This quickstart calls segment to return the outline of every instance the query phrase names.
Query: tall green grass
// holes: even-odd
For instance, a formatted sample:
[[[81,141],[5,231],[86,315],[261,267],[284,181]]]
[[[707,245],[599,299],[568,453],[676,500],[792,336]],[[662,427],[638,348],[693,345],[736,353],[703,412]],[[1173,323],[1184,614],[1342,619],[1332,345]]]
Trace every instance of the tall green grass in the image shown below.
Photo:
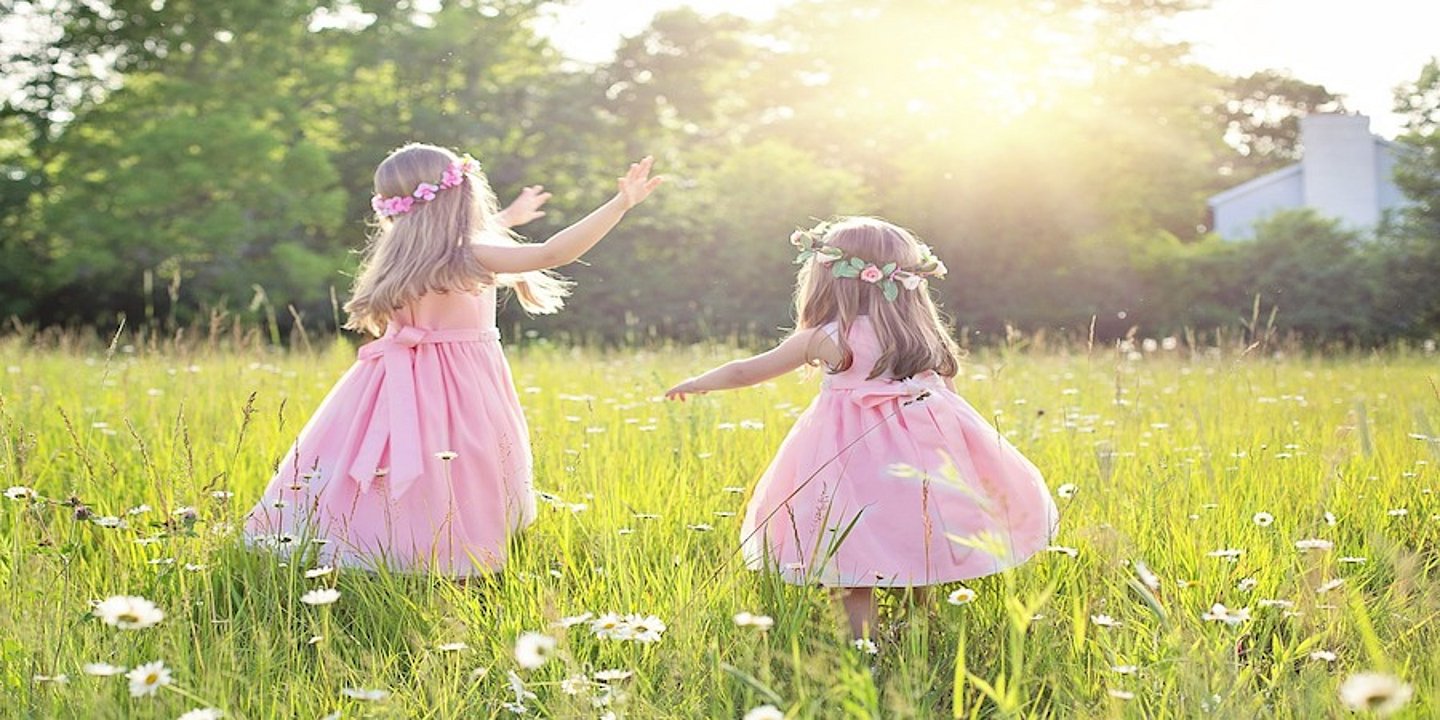
[[[1180,350],[1148,354],[976,352],[963,371],[960,390],[1046,472],[1052,491],[1071,483],[1055,544],[1075,550],[1045,552],[1016,572],[971,583],[979,598],[964,606],[889,598],[875,656],[852,647],[843,620],[823,589],[790,586],[744,569],[735,552],[744,494],[816,388],[817,378],[798,376],[681,405],[656,401],[666,384],[738,352],[716,347],[602,353],[537,345],[511,354],[533,435],[538,488],[558,498],[516,542],[504,572],[462,587],[443,578],[347,573],[307,580],[307,564],[243,550],[234,532],[307,416],[354,356],[349,346],[294,353],[174,348],[164,352],[70,348],[41,350],[15,338],[0,342],[0,485],[33,487],[48,502],[0,499],[0,717],[163,718],[211,705],[236,718],[403,717],[509,717],[511,669],[537,697],[526,702],[531,717],[598,717],[595,686],[567,695],[562,679],[603,669],[632,670],[607,709],[629,718],[724,718],[768,702],[803,718],[870,717],[1344,717],[1336,686],[1357,670],[1391,672],[1416,688],[1403,718],[1440,715],[1440,556],[1440,504],[1435,495],[1440,411],[1435,358],[1406,353],[1284,359]],[[550,623],[585,611],[655,614],[669,626],[658,644],[596,640],[584,626],[559,631]],[[154,628],[122,632],[91,617],[90,602],[115,594],[144,595],[168,613]],[[86,676],[81,664],[100,661],[131,667],[154,659],[172,668],[175,683],[152,697],[130,698],[125,679]],[[560,639],[557,655],[539,670],[518,670],[511,649],[521,631],[544,631]],[[1236,626],[1201,619],[1216,602],[1252,615]],[[314,607],[298,602],[303,592],[324,585],[342,591],[334,605]],[[771,615],[776,625],[766,632],[731,622],[740,610]],[[345,698],[343,688],[384,689],[381,703]],[[129,528],[106,528],[75,513],[92,515],[126,517]],[[1293,543],[1310,537],[1334,541],[1330,551],[1300,551]],[[1136,571],[1139,562],[1159,576],[1153,591]],[[187,505],[199,511],[194,524],[172,513]],[[1222,548],[1244,551],[1233,561],[1207,555]],[[1322,649],[1336,653],[1334,662],[1309,657]],[[65,685],[33,679],[64,673]]]

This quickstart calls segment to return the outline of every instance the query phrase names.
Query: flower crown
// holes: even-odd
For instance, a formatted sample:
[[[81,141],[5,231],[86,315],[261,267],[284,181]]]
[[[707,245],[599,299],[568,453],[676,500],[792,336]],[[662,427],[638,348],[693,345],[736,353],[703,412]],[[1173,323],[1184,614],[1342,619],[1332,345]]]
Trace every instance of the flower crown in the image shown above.
[[[448,165],[437,184],[429,183],[420,183],[410,195],[386,197],[377,193],[372,197],[371,206],[378,215],[383,218],[392,217],[410,212],[418,201],[422,203],[432,201],[438,192],[461,185],[466,174],[478,174],[481,168],[480,163],[467,154]]]
[[[796,230],[790,237],[791,243],[801,250],[794,263],[802,264],[814,258],[818,263],[829,265],[834,278],[855,278],[870,284],[879,284],[886,300],[893,302],[898,296],[900,289],[915,290],[923,287],[928,278],[944,278],[947,272],[946,266],[933,253],[927,245],[920,244],[921,258],[920,263],[908,268],[901,268],[893,261],[880,267],[859,257],[847,255],[844,250],[826,243],[826,237],[832,225],[828,220],[808,230]]]

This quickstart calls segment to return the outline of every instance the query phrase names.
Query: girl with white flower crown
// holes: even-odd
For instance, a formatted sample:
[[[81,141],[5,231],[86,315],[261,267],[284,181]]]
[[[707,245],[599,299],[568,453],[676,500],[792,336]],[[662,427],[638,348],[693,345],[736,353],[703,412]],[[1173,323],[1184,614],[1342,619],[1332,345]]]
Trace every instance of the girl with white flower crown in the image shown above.
[[[508,536],[531,523],[535,514],[528,433],[495,324],[497,288],[512,288],[527,311],[548,314],[560,309],[569,284],[547,270],[574,261],[600,241],[630,209],[648,197],[662,179],[650,177],[651,157],[631,165],[612,200],[539,245],[518,243],[510,229],[539,217],[549,194],[530,186],[508,207],[501,211],[477,162],[436,146],[412,143],[391,153],[375,171],[372,205],[378,220],[349,299],[347,327],[380,337],[360,348],[358,360],[333,388],[301,432],[246,522],[246,537],[251,544],[279,548],[314,539],[323,563],[432,572],[463,577],[497,569],[504,563]]]
[[[908,231],[882,220],[855,216],[791,235],[799,250],[795,305],[799,328],[774,349],[754,357],[729,363],[669,389],[668,398],[683,400],[690,395],[754,385],[810,364],[826,371],[820,394],[796,422],[749,500],[741,530],[742,550],[751,569],[772,568],[787,582],[838,588],[855,637],[866,637],[877,621],[875,588],[919,588],[993,574],[1019,564],[1047,545],[1058,515],[1039,471],[957,394],[953,380],[959,369],[959,351],[930,297],[928,281],[944,277],[947,268]]]

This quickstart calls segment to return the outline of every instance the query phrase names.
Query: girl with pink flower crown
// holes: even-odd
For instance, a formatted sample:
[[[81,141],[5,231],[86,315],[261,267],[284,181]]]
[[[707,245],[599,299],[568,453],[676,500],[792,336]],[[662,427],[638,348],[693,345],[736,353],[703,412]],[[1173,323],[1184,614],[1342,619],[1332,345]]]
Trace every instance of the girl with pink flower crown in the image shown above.
[[[732,362],[681,383],[666,393],[670,399],[757,384],[807,365],[821,365],[826,373],[819,395],[797,421],[748,501],[741,533],[743,553],[751,569],[774,568],[786,582],[836,587],[856,638],[867,636],[877,621],[876,588],[916,589],[993,574],[1022,563],[1049,543],[1058,515],[1039,471],[956,392],[953,380],[959,369],[958,350],[929,295],[928,280],[944,277],[946,267],[907,231],[888,222],[862,217],[827,223],[791,236],[800,251],[795,300],[798,329],[774,349],[752,358]]]
[[[497,569],[504,563],[508,537],[531,523],[535,514],[528,433],[495,324],[497,287],[512,287],[526,311],[549,314],[560,309],[569,284],[547,270],[574,261],[591,248],[662,182],[650,176],[652,158],[631,165],[613,199],[541,244],[519,244],[509,229],[545,214],[539,209],[550,196],[536,185],[501,212],[477,162],[432,145],[410,144],[390,154],[375,171],[373,207],[379,219],[347,305],[347,328],[379,336],[359,350],[358,360],[328,394],[284,458],[245,526],[247,542],[282,549],[314,540],[321,562],[372,569],[381,567],[465,577]]]

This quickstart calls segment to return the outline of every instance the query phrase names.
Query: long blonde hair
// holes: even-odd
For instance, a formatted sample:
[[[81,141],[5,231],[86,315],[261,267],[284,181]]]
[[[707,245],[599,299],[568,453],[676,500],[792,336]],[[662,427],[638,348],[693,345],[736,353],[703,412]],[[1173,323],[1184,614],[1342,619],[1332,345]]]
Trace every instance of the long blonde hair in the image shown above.
[[[835,321],[840,327],[837,340],[843,355],[842,364],[829,370],[840,373],[852,367],[853,354],[845,337],[858,317],[868,316],[883,352],[869,371],[868,378],[887,377],[902,379],[932,370],[945,377],[953,377],[959,372],[959,349],[924,285],[912,290],[900,289],[894,301],[885,300],[881,284],[834,276],[831,266],[813,258],[803,264],[797,278],[795,301],[799,330],[818,328]],[[893,261],[900,269],[913,268],[923,260],[921,244],[909,231],[885,221],[868,217],[849,217],[828,225],[823,239],[825,244],[843,250],[847,257],[857,257],[880,268]]]
[[[496,275],[483,267],[469,246],[482,238],[494,244],[519,244],[514,233],[496,222],[498,208],[495,196],[483,174],[467,174],[458,186],[440,191],[428,202],[417,202],[409,212],[388,218],[378,218],[369,237],[349,301],[344,306],[348,316],[344,328],[381,335],[393,314],[427,293],[472,292],[490,284],[513,288],[525,310],[537,314],[553,313],[561,308],[571,284],[551,272],[529,272],[517,275]],[[412,143],[392,152],[374,171],[374,192],[385,197],[407,197],[422,183],[437,184],[449,165],[461,159],[453,152],[436,146]]]

